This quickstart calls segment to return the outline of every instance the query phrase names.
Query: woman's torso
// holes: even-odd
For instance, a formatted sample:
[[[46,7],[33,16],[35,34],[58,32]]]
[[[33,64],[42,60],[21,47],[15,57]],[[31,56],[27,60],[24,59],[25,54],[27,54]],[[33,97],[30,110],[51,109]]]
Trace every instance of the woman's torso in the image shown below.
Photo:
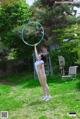
[[[44,65],[44,61],[43,60],[39,60],[35,62],[35,69],[38,75],[39,72],[40,74],[45,73],[45,71],[44,66],[42,68],[42,63]]]

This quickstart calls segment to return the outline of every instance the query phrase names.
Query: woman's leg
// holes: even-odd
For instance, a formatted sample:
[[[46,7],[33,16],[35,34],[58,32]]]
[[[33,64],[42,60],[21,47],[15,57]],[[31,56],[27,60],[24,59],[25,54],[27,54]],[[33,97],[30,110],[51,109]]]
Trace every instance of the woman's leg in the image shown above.
[[[39,76],[39,81],[43,89],[44,95],[47,96],[49,95],[49,89],[46,79],[47,81],[46,76],[42,75]]]
[[[49,88],[47,83],[44,87],[45,92],[45,96],[46,94],[48,97],[49,93]]]

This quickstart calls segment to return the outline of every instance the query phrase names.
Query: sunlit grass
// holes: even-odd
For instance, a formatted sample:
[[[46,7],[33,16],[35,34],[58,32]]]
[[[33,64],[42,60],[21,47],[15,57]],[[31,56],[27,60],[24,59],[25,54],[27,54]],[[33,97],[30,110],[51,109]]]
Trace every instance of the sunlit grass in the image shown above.
[[[51,77],[48,77],[48,81],[50,92],[51,96],[52,94],[52,98],[50,101],[46,102],[41,100],[41,97],[43,94],[41,86],[39,84],[38,80],[34,80],[33,75],[34,74],[30,74],[24,73],[22,74],[9,76],[0,78],[0,111],[9,111],[9,119],[72,119],[72,117],[69,117],[68,113],[71,112],[76,112],[77,114],[77,115],[76,119],[78,119],[80,116],[80,85],[79,87],[80,82],[80,78],[79,76],[74,80],[65,80],[67,81],[62,80],[60,76],[55,75]]]

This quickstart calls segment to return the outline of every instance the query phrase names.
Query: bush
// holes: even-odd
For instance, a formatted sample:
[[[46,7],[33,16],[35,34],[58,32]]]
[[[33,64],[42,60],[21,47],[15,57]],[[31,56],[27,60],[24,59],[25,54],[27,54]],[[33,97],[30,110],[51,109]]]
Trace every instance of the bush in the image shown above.
[[[76,65],[76,62],[78,58],[77,52],[74,50],[73,50],[76,44],[74,43],[70,43],[68,44],[64,44],[58,49],[56,49],[52,51],[51,52],[52,63],[54,72],[59,72],[59,65],[58,56],[61,55],[65,58],[65,68],[66,70],[69,66],[74,65]]]

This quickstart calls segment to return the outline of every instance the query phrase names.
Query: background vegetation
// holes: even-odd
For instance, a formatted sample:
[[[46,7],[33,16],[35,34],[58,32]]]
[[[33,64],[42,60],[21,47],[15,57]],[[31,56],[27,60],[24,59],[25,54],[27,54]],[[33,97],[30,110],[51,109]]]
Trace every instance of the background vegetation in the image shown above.
[[[71,65],[80,65],[80,31],[79,33],[80,25],[80,17],[76,17],[76,11],[74,10],[74,6],[80,7],[79,6],[79,4],[74,5],[68,4],[59,4],[55,5],[53,1],[43,0],[45,1],[39,0],[37,0],[30,8],[25,2],[25,0],[20,0],[16,1],[10,0],[12,1],[7,0],[9,1],[3,1],[1,2],[0,11],[0,18],[1,16],[0,23],[0,38],[1,46],[4,45],[4,47],[0,47],[0,49],[2,49],[0,53],[1,53],[0,59],[2,60],[20,59],[32,59],[32,56],[33,48],[26,46],[21,40],[21,31],[24,25],[28,23],[29,20],[39,21],[43,26],[45,31],[45,41],[42,43],[44,44],[49,48],[52,59],[52,62],[54,68],[55,66],[54,70],[58,71],[58,55],[62,55],[65,57],[66,63],[66,67],[70,66]],[[66,38],[67,39],[69,40],[66,42],[64,42]]]

